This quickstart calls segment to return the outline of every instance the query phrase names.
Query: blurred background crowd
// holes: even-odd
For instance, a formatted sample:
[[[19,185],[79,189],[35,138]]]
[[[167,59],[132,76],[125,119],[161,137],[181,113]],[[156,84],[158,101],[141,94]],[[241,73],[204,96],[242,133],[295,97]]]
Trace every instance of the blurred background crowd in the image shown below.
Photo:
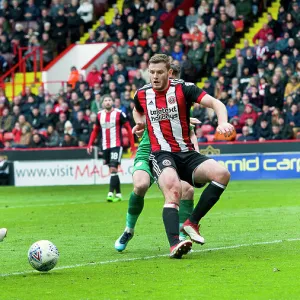
[[[226,105],[230,122],[236,127],[236,135],[228,139],[234,141],[245,141],[285,140],[300,138],[300,98],[299,94],[300,56],[300,15],[299,0],[283,1],[278,13],[278,19],[273,19],[269,13],[266,22],[253,37],[252,41],[244,39],[244,47],[236,50],[234,58],[227,60],[223,68],[217,69],[218,63],[235,43],[240,34],[237,29],[241,22],[246,29],[251,26],[268,4],[268,1],[248,0],[206,0],[198,1],[191,7],[183,9],[183,0],[165,1],[138,0],[125,2],[121,13],[115,6],[115,16],[111,25],[106,25],[103,16],[99,16],[99,27],[95,30],[91,29],[95,17],[93,4],[89,0],[77,1],[44,0],[12,1],[0,0],[0,72],[4,72],[18,60],[13,51],[14,45],[29,46],[42,46],[44,62],[48,63],[69,44],[78,41],[83,32],[89,31],[88,43],[113,42],[107,62],[102,65],[95,65],[85,78],[74,66],[70,71],[67,88],[52,96],[40,86],[38,94],[33,94],[30,87],[10,101],[6,98],[4,90],[0,90],[0,147],[15,148],[70,147],[86,145],[96,119],[96,114],[102,107],[102,95],[110,94],[114,101],[114,106],[125,112],[132,126],[134,122],[132,117],[133,97],[137,89],[149,82],[147,64],[151,56],[156,53],[166,53],[174,64],[181,66],[181,79],[197,83],[202,77],[207,76],[203,89],[220,100]],[[203,124],[195,129],[199,142],[221,141],[225,138],[215,133],[217,118],[213,112],[196,104],[191,112],[191,116],[198,118]],[[175,10],[177,15],[173,24],[166,33],[162,26]],[[123,131],[124,146],[128,147],[127,131]]]

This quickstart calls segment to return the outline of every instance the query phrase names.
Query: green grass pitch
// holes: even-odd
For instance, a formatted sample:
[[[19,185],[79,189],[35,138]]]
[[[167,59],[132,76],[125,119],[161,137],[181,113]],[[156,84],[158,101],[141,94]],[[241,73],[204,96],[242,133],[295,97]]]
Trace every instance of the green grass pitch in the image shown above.
[[[300,299],[300,180],[277,180],[275,181],[239,181],[231,182],[223,197],[202,222],[202,233],[206,240],[205,246],[193,245],[195,252],[186,256],[181,260],[172,260],[168,258],[169,249],[161,217],[163,201],[160,191],[154,185],[147,195],[144,210],[138,222],[135,236],[124,253],[119,253],[114,250],[114,243],[125,227],[125,218],[128,201],[116,203],[105,203],[107,186],[48,187],[27,188],[0,187],[0,227],[5,227],[9,229],[7,238],[0,245],[0,300],[29,299],[89,300],[106,299],[278,299]],[[48,273],[43,274],[33,270],[27,260],[27,252],[31,244],[40,239],[48,239],[56,245],[60,252],[60,259],[56,268]],[[131,185],[122,185],[124,199],[128,196],[131,190]],[[200,189],[194,197],[198,201]]]

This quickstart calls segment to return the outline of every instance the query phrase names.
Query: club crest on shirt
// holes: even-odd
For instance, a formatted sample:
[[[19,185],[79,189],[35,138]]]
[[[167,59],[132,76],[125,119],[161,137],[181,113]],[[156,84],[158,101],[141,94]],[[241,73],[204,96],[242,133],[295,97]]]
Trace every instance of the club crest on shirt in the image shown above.
[[[170,96],[168,99],[168,103],[170,104],[174,104],[176,102],[176,98],[174,96]]]
[[[161,163],[165,166],[170,166],[171,165],[171,161],[167,160],[165,160]]]

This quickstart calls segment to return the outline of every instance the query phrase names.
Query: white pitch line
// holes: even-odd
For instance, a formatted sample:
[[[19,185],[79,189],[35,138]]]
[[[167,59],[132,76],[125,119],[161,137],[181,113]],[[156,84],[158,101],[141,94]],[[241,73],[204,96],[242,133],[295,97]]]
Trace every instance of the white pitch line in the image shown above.
[[[55,270],[60,270],[77,268],[89,266],[102,265],[114,263],[130,262],[133,261],[144,260],[157,259],[155,258],[166,257],[170,255],[168,254],[160,254],[162,255],[157,255],[142,257],[131,258],[123,259],[119,259],[103,261],[92,263],[76,264],[67,266],[63,266],[55,268]],[[218,247],[199,250],[192,251],[194,252],[192,253],[197,253],[223,250],[234,249],[244,247],[248,247],[260,245],[279,244],[277,243],[289,242],[300,241],[300,238],[288,238],[290,239],[281,240],[277,240],[261,242],[257,242],[249,244],[241,244],[229,246]],[[24,275],[28,274],[37,273],[37,272],[33,270],[31,271],[16,272],[4,274],[0,274],[0,277],[8,277],[20,275]]]

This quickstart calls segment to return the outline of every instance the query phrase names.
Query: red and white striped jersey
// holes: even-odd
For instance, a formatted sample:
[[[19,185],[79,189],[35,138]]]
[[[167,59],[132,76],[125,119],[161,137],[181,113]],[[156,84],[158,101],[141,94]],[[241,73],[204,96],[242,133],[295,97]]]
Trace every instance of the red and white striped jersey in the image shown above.
[[[114,108],[109,112],[102,110],[98,112],[97,117],[96,125],[100,127],[101,131],[102,141],[102,148],[103,150],[115,147],[121,147],[122,143],[121,138],[121,130],[122,126],[128,121],[125,114],[120,110]]]
[[[194,102],[200,103],[201,99],[206,95],[206,92],[191,83],[187,83],[181,80],[170,80],[168,87],[165,91],[157,91],[153,89],[151,84],[146,85],[137,91],[134,98],[136,111],[145,114],[147,123],[152,152],[160,151],[161,150],[171,152],[185,152],[191,150],[195,150],[189,136],[190,132],[189,125],[190,110],[191,106]]]

